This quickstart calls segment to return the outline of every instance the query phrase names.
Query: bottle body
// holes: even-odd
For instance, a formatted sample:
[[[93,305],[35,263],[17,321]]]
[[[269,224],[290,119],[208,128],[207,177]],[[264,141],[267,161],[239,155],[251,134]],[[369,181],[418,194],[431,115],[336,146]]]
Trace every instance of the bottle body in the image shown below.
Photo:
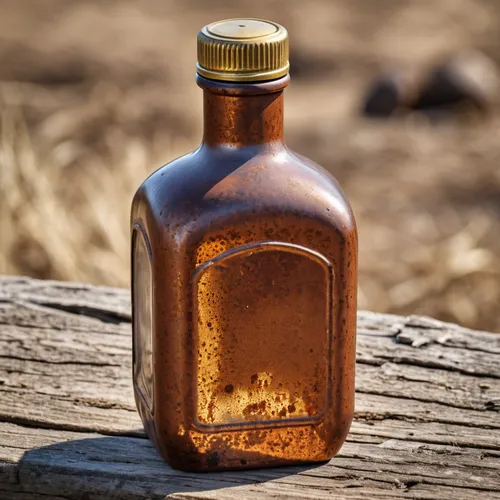
[[[346,437],[353,415],[357,268],[357,234],[352,212],[338,185],[323,169],[289,151],[280,141],[234,147],[207,145],[159,170],[145,181],[135,196],[132,209],[132,256],[134,355],[134,386],[138,408],[149,436],[170,465],[185,470],[213,470],[270,466],[328,460],[337,452]]]

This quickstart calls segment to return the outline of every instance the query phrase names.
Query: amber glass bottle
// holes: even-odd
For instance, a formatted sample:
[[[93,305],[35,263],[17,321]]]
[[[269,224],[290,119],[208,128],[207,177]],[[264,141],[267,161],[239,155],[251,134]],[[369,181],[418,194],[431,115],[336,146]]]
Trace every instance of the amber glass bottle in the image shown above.
[[[204,92],[204,133],[201,147],[154,172],[137,191],[132,208],[133,379],[137,405],[147,433],[172,467],[187,470],[210,470],[259,467],[328,460],[338,451],[347,434],[353,414],[357,268],[357,234],[352,210],[335,180],[319,166],[287,149],[283,139],[283,92],[288,82],[288,35],[284,28],[272,22],[250,19],[221,21],[204,27],[198,36],[198,84]]]

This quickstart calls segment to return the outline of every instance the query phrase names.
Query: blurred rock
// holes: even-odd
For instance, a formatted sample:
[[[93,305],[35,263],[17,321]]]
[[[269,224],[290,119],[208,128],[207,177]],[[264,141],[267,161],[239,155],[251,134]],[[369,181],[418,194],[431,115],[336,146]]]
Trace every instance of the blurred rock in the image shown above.
[[[372,83],[365,96],[362,108],[362,114],[369,117],[387,117],[397,114],[404,114],[414,111],[429,113],[447,113],[468,110],[483,112],[488,111],[498,98],[500,87],[500,71],[495,62],[481,52],[469,50],[456,54],[435,65],[409,70],[405,70],[382,76]]]
[[[382,76],[373,83],[366,93],[362,109],[362,114],[369,117],[376,117],[381,118],[390,116],[401,112],[409,107],[415,100],[418,95],[419,89],[418,73],[407,70],[394,73]]]
[[[478,109],[485,111],[493,104],[497,97],[500,86],[500,76],[498,67],[490,58],[478,51],[467,51],[458,54],[431,69],[422,87],[418,98],[413,107],[415,109],[426,109],[444,106],[453,106],[459,104],[469,104]]]

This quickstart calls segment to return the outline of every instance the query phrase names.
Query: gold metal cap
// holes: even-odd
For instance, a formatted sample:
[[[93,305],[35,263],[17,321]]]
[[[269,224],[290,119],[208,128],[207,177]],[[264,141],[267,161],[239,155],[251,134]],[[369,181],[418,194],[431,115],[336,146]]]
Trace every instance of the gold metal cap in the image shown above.
[[[288,56],[289,52],[288,41],[288,34],[285,28],[278,24],[269,21],[257,19],[230,19],[212,23],[202,28],[197,37],[198,55],[197,72],[202,76],[210,79],[235,82],[267,81],[280,78],[288,73],[289,67]]]

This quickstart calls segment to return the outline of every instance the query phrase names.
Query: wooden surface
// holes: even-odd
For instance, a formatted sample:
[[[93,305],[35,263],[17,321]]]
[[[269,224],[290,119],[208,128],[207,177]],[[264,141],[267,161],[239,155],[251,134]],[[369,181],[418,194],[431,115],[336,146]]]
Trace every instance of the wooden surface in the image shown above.
[[[144,435],[135,407],[131,387],[131,353],[129,292],[124,290],[6,277],[0,280],[0,499],[71,499],[218,498],[261,499],[266,498],[349,499],[392,498],[431,499],[500,499],[500,335],[477,332],[422,317],[403,317],[359,312],[356,414],[348,440],[337,457],[325,465],[214,474],[184,473],[172,470],[163,462]]]

